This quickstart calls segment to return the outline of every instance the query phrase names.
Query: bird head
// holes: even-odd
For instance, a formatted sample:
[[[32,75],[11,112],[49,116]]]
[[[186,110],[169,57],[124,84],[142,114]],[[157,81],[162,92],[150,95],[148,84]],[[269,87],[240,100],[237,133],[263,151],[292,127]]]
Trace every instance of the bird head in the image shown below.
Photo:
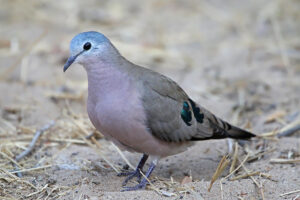
[[[112,53],[117,51],[110,42],[108,38],[106,37],[101,33],[93,31],[88,31],[90,32],[84,32],[80,33],[74,37],[71,41],[70,46],[70,56],[64,66],[63,70],[64,72],[74,63],[78,63],[82,65],[86,68],[93,65],[90,65],[99,61],[103,61],[107,60]]]

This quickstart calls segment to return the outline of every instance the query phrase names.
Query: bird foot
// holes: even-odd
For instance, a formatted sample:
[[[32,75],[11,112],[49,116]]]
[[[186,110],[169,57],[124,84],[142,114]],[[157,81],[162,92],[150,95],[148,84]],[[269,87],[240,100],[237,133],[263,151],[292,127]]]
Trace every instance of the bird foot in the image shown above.
[[[138,168],[130,175],[126,179],[123,183],[123,190],[121,191],[132,191],[136,190],[145,189],[145,188],[148,183],[148,179],[150,175],[154,169],[156,165],[157,161],[153,162],[152,162],[144,178],[140,181],[139,182],[140,183],[135,186],[131,187],[124,187],[124,185],[126,185],[128,181],[129,180],[136,176],[137,176],[139,180],[140,180],[142,171],[140,171],[140,167],[136,167]]]
[[[138,182],[140,183],[141,181],[141,174],[140,169],[136,169],[136,170],[128,172],[122,172],[117,175],[120,176],[129,176],[123,181],[122,185],[125,186],[128,182],[130,180],[134,178],[135,177],[137,177]]]
[[[144,179],[140,182],[140,183],[132,187],[123,187],[123,191],[122,189],[121,192],[128,191],[133,191],[142,189],[146,189],[145,188],[148,183],[148,181]]]

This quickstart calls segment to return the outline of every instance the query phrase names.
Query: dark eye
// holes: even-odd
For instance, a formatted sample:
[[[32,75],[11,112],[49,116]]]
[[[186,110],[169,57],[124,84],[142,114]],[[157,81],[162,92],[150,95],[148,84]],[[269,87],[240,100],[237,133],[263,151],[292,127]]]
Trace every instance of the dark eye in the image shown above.
[[[91,43],[90,42],[86,42],[83,47],[84,50],[89,50],[91,47]]]

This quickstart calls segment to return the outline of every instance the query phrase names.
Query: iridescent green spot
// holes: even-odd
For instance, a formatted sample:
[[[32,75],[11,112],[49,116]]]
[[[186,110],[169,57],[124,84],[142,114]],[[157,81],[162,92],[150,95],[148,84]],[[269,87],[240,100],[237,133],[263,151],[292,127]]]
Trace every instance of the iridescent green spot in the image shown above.
[[[181,112],[181,117],[185,123],[189,126],[191,126],[191,123],[190,123],[192,119],[192,113],[191,113],[189,104],[186,102],[184,102],[183,105]]]

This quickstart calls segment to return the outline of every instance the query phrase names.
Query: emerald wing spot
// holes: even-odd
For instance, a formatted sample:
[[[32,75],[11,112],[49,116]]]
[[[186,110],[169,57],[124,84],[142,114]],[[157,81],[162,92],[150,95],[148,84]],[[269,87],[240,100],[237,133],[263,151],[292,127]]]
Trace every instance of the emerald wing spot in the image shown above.
[[[191,126],[191,123],[190,123],[192,119],[192,113],[191,113],[189,104],[186,102],[184,102],[183,105],[181,112],[181,116],[182,120],[187,124],[185,125]]]

